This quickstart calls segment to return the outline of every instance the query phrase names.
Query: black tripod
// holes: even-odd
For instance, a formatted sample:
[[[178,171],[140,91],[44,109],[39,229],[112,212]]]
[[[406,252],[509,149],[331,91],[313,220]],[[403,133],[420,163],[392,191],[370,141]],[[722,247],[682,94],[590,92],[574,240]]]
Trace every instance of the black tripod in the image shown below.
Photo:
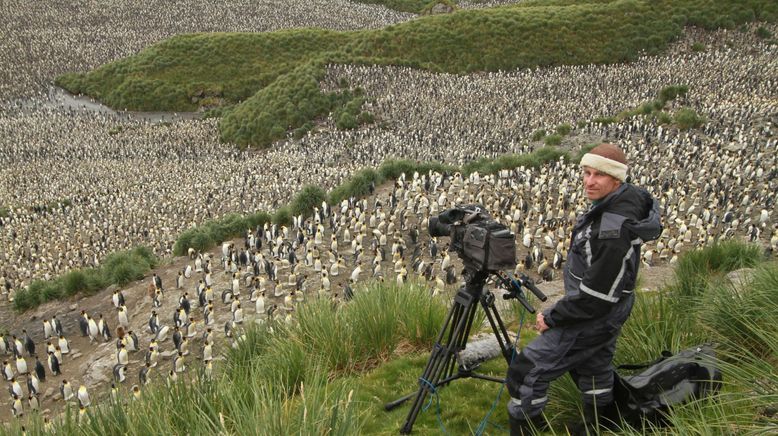
[[[490,272],[479,271],[475,273],[467,272],[465,285],[459,289],[434,345],[424,371],[419,380],[419,388],[417,392],[409,394],[385,405],[385,410],[390,411],[415,396],[414,401],[400,433],[409,434],[425,399],[428,393],[455,380],[463,378],[476,378],[504,384],[504,379],[476,373],[459,359],[459,353],[464,350],[471,330],[479,302],[484,311],[498,342],[503,356],[510,365],[513,352],[513,346],[505,326],[494,304],[494,293],[483,289]],[[496,279],[508,289],[508,294],[504,295],[505,299],[517,298],[530,313],[536,312],[524,297],[520,285],[526,286],[544,302],[546,298],[525,275],[516,280],[500,272],[494,272]]]

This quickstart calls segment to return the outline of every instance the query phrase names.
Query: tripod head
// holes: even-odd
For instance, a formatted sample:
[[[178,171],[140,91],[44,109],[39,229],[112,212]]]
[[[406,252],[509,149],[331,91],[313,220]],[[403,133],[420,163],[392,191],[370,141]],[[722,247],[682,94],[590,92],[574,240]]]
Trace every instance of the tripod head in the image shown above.
[[[522,274],[517,278],[509,274],[502,271],[497,271],[494,274],[499,284],[508,291],[503,297],[505,300],[516,299],[528,312],[532,313],[536,312],[533,306],[526,300],[522,287],[528,289],[541,301],[546,301],[547,297],[535,284],[533,280],[524,274]]]

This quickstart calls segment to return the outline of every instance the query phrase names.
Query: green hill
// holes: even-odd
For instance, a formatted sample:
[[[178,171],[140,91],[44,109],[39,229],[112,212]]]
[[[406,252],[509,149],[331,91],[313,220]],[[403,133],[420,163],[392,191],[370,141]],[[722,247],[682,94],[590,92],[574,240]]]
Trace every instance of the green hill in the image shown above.
[[[641,53],[658,53],[680,34],[685,25],[694,25],[707,28],[730,27],[753,20],[774,21],[778,18],[778,3],[768,0],[583,0],[530,0],[516,5],[478,10],[461,10],[451,14],[424,17],[378,30],[339,32],[317,29],[287,30],[267,33],[229,34],[221,33],[180,35],[152,46],[134,56],[105,65],[91,72],[66,74],[57,78],[57,84],[74,93],[90,95],[114,108],[145,111],[186,111],[217,107],[211,114],[224,117],[220,125],[221,139],[244,147],[250,145],[265,147],[295,129],[310,129],[313,121],[349,104],[359,92],[323,94],[318,86],[328,63],[358,63],[403,65],[443,72],[462,73],[567,64],[609,63],[633,60]],[[359,117],[359,108],[351,108],[350,116]],[[342,123],[352,128],[355,123]]]

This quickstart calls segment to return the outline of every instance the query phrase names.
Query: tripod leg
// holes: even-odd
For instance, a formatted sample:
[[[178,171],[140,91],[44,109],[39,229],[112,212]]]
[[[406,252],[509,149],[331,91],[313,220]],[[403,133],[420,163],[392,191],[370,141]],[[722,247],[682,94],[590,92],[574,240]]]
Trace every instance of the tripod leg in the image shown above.
[[[504,324],[494,304],[493,296],[490,297],[485,295],[481,299],[481,304],[497,340],[500,348],[504,357],[510,365],[513,352],[513,347],[511,343],[510,337]]]
[[[444,337],[447,329],[452,328],[448,333],[448,341],[445,346],[438,342],[434,345],[432,354],[427,364],[425,371],[420,380],[420,386],[405,422],[400,431],[401,434],[409,434],[416,419],[428,392],[438,387],[441,379],[448,378],[453,370],[455,363],[454,356],[466,340],[469,333],[465,328],[472,324],[473,313],[477,307],[473,296],[461,289],[456,298],[448,317],[447,322],[438,337],[439,340]]]
[[[465,349],[472,327],[477,309],[478,305],[474,302],[465,308],[463,314],[465,321],[465,327],[456,331],[457,335],[447,343],[454,346],[447,347],[452,354],[452,358],[447,360],[447,366],[441,378],[448,378],[458,369],[460,362],[456,359],[457,353]]]

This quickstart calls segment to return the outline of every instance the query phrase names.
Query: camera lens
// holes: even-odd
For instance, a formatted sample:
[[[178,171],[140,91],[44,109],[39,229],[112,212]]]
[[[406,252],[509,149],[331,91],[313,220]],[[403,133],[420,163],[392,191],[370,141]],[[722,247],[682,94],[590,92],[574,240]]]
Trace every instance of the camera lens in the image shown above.
[[[430,217],[428,227],[430,235],[434,237],[446,236],[450,236],[450,225],[445,224],[441,223],[438,217]]]

